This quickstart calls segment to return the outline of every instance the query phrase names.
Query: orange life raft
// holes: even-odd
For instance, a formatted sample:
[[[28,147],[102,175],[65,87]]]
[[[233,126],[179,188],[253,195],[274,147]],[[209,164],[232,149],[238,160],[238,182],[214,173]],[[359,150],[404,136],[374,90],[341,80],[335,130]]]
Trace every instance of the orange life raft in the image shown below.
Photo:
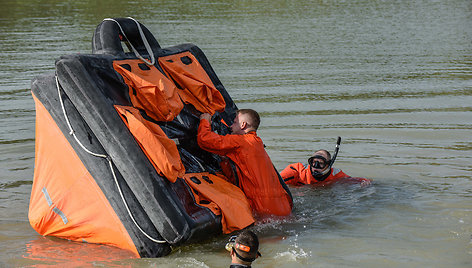
[[[237,108],[216,75],[202,51],[194,45],[186,44],[162,49],[155,38],[143,25],[131,18],[105,19],[99,24],[93,37],[92,54],[64,55],[56,61],[56,73],[38,76],[32,83],[32,92],[36,107],[36,143],[34,179],[29,210],[29,219],[32,226],[38,233],[78,241],[107,244],[130,250],[138,257],[156,257],[168,254],[173,246],[224,232],[228,233],[247,227],[254,222],[249,204],[243,192],[223,175],[220,157],[200,149],[197,144],[196,137],[200,113],[207,112],[213,114],[213,128],[221,134],[227,134]],[[124,45],[129,47],[129,53],[123,50]]]

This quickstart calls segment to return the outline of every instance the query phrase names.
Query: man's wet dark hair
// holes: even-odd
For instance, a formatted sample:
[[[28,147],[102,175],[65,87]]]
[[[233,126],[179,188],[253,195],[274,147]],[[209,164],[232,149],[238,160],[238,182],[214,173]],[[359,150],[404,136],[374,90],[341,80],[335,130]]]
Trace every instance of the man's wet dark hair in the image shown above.
[[[239,109],[237,112],[237,114],[245,114],[249,115],[251,122],[248,122],[250,126],[257,130],[260,124],[260,117],[258,113],[255,110],[251,109]]]
[[[235,241],[235,243],[237,243],[241,244],[250,248],[251,249],[247,252],[243,251],[236,248],[234,250],[241,256],[246,259],[251,259],[251,261],[255,260],[258,255],[260,255],[260,253],[258,253],[259,245],[259,241],[257,235],[253,232],[249,230],[245,230],[239,234]]]

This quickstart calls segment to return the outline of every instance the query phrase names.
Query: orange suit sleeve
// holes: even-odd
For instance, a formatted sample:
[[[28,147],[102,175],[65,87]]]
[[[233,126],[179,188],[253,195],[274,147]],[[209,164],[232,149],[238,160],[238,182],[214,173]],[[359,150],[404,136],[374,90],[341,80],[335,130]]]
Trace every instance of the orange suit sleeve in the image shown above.
[[[300,176],[299,165],[304,166],[300,163],[294,163],[289,165],[285,168],[285,169],[280,172],[281,177],[284,179],[285,183],[294,185],[298,183],[300,180]]]
[[[197,139],[198,145],[203,149],[212,153],[220,155],[226,155],[230,152],[240,147],[237,137],[237,135],[227,135],[223,136],[211,131],[211,126],[209,121],[205,119],[201,119],[198,130]]]
[[[337,181],[341,180],[345,182],[358,183],[369,182],[373,182],[371,181],[373,180],[360,177],[352,177],[348,175],[341,170],[336,168],[333,168],[333,173],[332,171],[333,177],[332,181]]]
[[[360,177],[348,177],[349,180],[353,182],[361,183],[366,182],[370,182],[370,183],[374,180]]]

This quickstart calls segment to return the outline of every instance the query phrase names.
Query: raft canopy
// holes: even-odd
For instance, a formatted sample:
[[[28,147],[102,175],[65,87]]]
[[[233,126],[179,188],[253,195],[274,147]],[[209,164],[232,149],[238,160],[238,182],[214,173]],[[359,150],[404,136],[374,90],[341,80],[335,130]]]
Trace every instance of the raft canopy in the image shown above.
[[[32,81],[32,92],[36,107],[36,142],[34,179],[29,210],[30,223],[38,233],[72,240],[112,245],[132,251],[138,257],[155,257],[167,255],[174,246],[221,233],[230,233],[244,228],[254,223],[250,206],[243,192],[229,181],[234,180],[232,172],[224,172],[220,165],[221,157],[199,149],[196,139],[200,113],[213,114],[212,128],[221,134],[227,134],[237,108],[201,50],[192,43],[162,49],[146,27],[132,18],[105,19],[99,24],[93,37],[92,54],[77,54],[62,56],[56,62],[56,73],[39,76]],[[122,43],[132,51],[124,52]]]

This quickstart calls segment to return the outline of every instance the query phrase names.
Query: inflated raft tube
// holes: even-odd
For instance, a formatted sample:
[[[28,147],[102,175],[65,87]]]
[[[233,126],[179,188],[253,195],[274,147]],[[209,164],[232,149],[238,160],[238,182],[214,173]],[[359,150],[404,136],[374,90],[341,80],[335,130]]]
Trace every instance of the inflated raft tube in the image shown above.
[[[213,128],[222,134],[228,133],[231,122],[237,109],[201,50],[194,45],[188,44],[162,49],[149,31],[133,19],[106,19],[98,26],[93,39],[93,54],[78,54],[63,56],[56,61],[56,73],[39,76],[32,81],[32,92],[36,106],[36,140],[35,171],[29,211],[30,224],[42,235],[56,236],[76,241],[107,244],[127,249],[133,252],[139,257],[157,257],[169,254],[173,246],[222,233],[222,222],[231,222],[208,204],[208,200],[198,195],[200,190],[192,187],[213,187],[219,180],[215,175],[221,173],[220,158],[199,148],[196,141],[196,133],[202,109],[214,109],[201,104],[201,100],[184,91],[185,77],[176,75],[182,66],[192,76],[197,69],[203,72],[204,79],[197,78],[203,85],[214,88],[221,94],[220,103],[225,103],[213,112]],[[125,74],[135,61],[141,61],[134,73],[140,73],[155,68],[168,77],[175,84],[184,103],[177,116],[160,121],[153,117],[149,111],[138,109],[145,121],[162,130],[166,139],[174,141],[186,175],[171,181],[157,170],[149,155],[127,126],[131,121],[116,111],[121,107],[135,109],[138,97],[130,85],[129,78],[116,71],[120,67]],[[227,232],[244,227],[251,223],[250,215],[246,221],[226,228]],[[130,42],[136,51],[124,52],[120,42]],[[233,191],[238,195],[239,188]]]
[[[92,54],[108,54],[118,56],[125,56],[125,53],[122,47],[123,43],[127,45],[130,51],[134,48],[139,53],[145,54],[149,55],[149,48],[155,53],[160,50],[160,46],[149,30],[142,24],[131,18],[108,18],[98,25],[92,39]]]

